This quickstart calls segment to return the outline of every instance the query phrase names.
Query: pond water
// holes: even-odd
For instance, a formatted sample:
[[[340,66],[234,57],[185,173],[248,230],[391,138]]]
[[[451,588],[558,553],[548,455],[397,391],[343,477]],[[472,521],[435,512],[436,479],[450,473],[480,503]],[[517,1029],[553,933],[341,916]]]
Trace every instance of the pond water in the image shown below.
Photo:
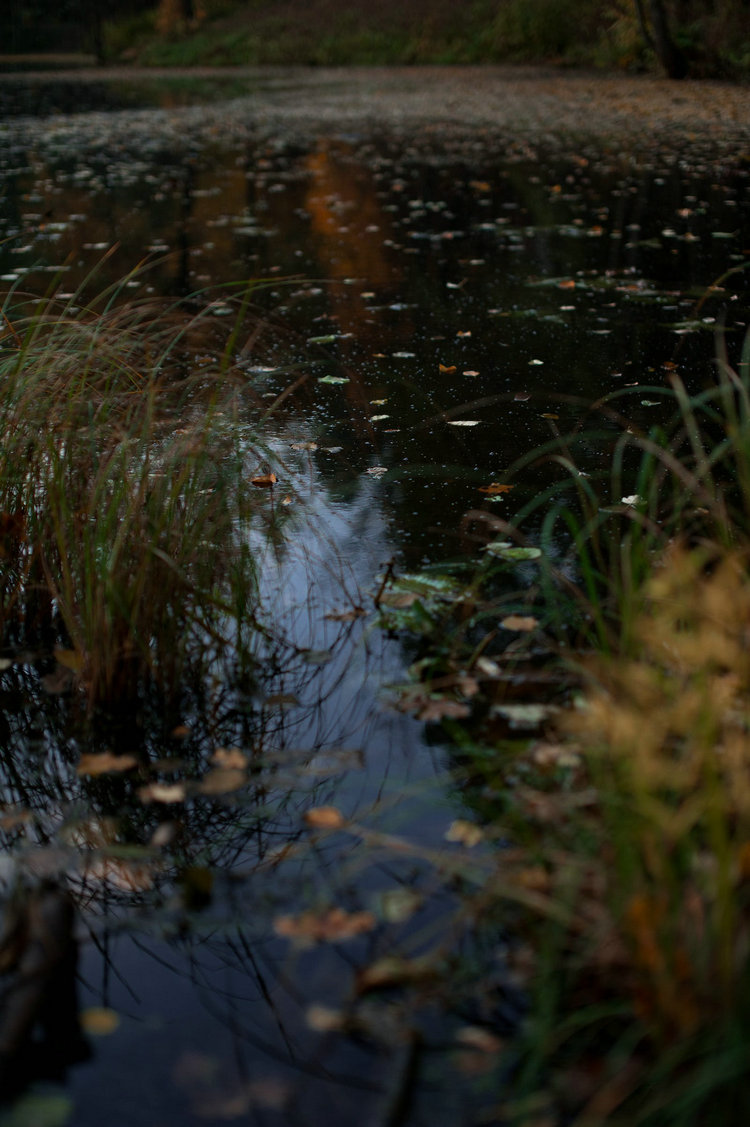
[[[266,599],[291,646],[247,699],[217,683],[171,738],[146,733],[149,755],[169,757],[167,781],[218,747],[254,753],[252,782],[228,793],[197,793],[179,809],[154,802],[135,815],[121,778],[80,781],[74,768],[80,746],[63,701],[45,694],[36,663],[17,661],[2,674],[6,853],[59,869],[61,852],[82,911],[79,1001],[117,1026],[92,1040],[92,1055],[45,1092],[60,1100],[59,1122],[122,1127],[200,1122],[454,1124],[495,1121],[513,1052],[486,1060],[460,1032],[481,1027],[502,1038],[511,1032],[523,1006],[503,965],[499,929],[476,979],[459,983],[448,1014],[431,972],[477,942],[458,895],[488,860],[444,839],[451,823],[472,816],[451,782],[449,746],[396,706],[387,686],[404,678],[411,651],[372,627],[373,595],[389,562],[398,573],[453,559],[478,560],[481,543],[462,532],[462,515],[474,509],[509,516],[540,488],[548,470],[529,467],[514,478],[515,491],[492,498],[481,492],[553,433],[587,424],[593,403],[617,389],[632,389],[621,408],[635,427],[668,417],[667,374],[677,370],[690,388],[709,380],[718,326],[736,357],[748,321],[745,263],[750,241],[747,156],[680,133],[662,145],[619,138],[496,136],[489,132],[335,127],[307,130],[258,127],[252,106],[201,90],[214,106],[208,128],[163,108],[196,100],[181,87],[10,83],[4,80],[0,142],[0,277],[5,285],[37,293],[103,289],[146,260],[123,294],[202,295],[221,319],[228,287],[253,279],[257,321],[251,340],[238,342],[238,358],[260,395],[272,401],[294,383],[295,389],[267,424],[265,439],[292,512],[281,551],[265,550],[260,567]],[[395,963],[381,971],[392,991],[370,997],[367,972],[386,956],[415,961],[429,954],[432,964]],[[606,471],[612,445],[600,437],[582,448],[585,472]],[[20,844],[9,811],[20,803],[34,811],[36,839]],[[94,866],[74,863],[82,808]],[[132,850],[107,850],[122,816],[130,817]],[[347,825],[310,823],[311,808],[340,810]],[[152,100],[160,109],[119,111]],[[401,971],[414,989],[398,993]]]

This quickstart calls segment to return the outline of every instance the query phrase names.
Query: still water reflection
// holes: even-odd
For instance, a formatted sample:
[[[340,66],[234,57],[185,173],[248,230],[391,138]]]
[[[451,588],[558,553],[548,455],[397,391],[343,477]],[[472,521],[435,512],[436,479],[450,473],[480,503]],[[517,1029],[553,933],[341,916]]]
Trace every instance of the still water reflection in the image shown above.
[[[156,124],[134,118],[132,139],[112,141],[101,113],[79,122],[77,143],[59,127],[59,115],[1,143],[0,272],[4,285],[38,293],[103,289],[147,259],[151,268],[125,282],[123,294],[200,295],[222,317],[226,287],[255,280],[256,327],[236,342],[236,354],[260,395],[274,401],[288,385],[299,385],[271,421],[267,440],[283,465],[279,486],[301,513],[290,521],[281,564],[271,550],[259,562],[267,596],[291,646],[252,690],[215,684],[186,719],[186,733],[149,746],[150,756],[165,755],[165,780],[189,777],[224,747],[252,756],[252,786],[225,793],[196,792],[180,810],[134,807],[120,782],[80,782],[74,771],[79,747],[62,705],[44,699],[32,664],[5,671],[5,800],[35,808],[41,840],[73,851],[79,808],[97,810],[86,822],[96,866],[72,865],[81,903],[88,903],[82,957],[83,1001],[116,1011],[120,1024],[69,1077],[74,1123],[119,1125],[241,1121],[298,1124],[367,1122],[453,1124],[473,1122],[498,1093],[445,1067],[456,1023],[483,1021],[505,1034],[519,1012],[503,974],[466,987],[452,1018],[435,1021],[440,995],[427,976],[414,997],[389,996],[362,1010],[362,973],[383,955],[447,954],[464,936],[443,834],[463,805],[446,781],[447,755],[426,741],[421,724],[389,707],[381,686],[403,674],[404,654],[348,609],[371,605],[377,575],[392,559],[400,569],[477,551],[459,532],[466,509],[511,510],[510,500],[489,501],[479,491],[558,428],[565,431],[587,417],[591,403],[622,386],[636,387],[628,412],[642,426],[666,410],[658,392],[674,365],[692,387],[708,379],[717,324],[736,353],[749,312],[742,265],[750,245],[747,162],[722,160],[685,140],[643,154],[609,141],[499,146],[489,135],[449,140],[330,131],[301,138],[276,133],[163,141]],[[334,908],[346,912],[352,935],[324,945],[289,942],[294,913]],[[317,831],[304,820],[311,806],[334,806],[355,825]],[[601,437],[584,450],[588,472],[606,467],[610,449]],[[130,851],[112,849],[123,802],[131,820]],[[529,469],[512,501],[533,494],[541,480]]]

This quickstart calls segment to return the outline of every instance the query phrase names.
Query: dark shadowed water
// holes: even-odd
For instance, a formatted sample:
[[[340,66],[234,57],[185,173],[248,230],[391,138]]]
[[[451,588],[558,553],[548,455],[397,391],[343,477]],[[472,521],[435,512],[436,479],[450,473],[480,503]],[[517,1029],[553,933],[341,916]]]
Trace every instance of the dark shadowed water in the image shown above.
[[[555,432],[583,425],[599,398],[624,387],[633,391],[619,407],[636,428],[669,416],[662,390],[675,370],[692,389],[710,380],[718,328],[736,357],[748,320],[747,274],[736,270],[750,254],[749,159],[680,133],[664,146],[607,138],[497,137],[486,131],[268,127],[213,88],[210,125],[170,115],[170,108],[196,100],[184,87],[20,83],[0,89],[0,280],[33,293],[102,289],[145,261],[153,265],[126,284],[125,295],[204,293],[222,318],[227,285],[256,280],[257,332],[237,344],[237,355],[261,396],[300,384],[268,426],[267,440],[283,466],[277,492],[294,500],[284,551],[261,561],[267,600],[297,649],[245,700],[218,684],[168,747],[152,738],[148,754],[175,757],[165,780],[180,780],[219,746],[253,753],[257,767],[245,789],[136,808],[119,782],[77,778],[78,745],[62,704],[47,700],[33,668],[16,662],[0,676],[4,711],[2,773],[6,802],[36,811],[25,843],[9,823],[4,864],[45,844],[52,869],[68,863],[82,912],[81,1005],[104,1008],[115,1029],[92,1038],[93,1056],[66,1073],[57,1123],[158,1127],[187,1123],[451,1125],[496,1121],[513,1053],[481,1066],[461,1058],[461,1030],[479,1025],[504,1038],[521,1012],[497,945],[485,960],[481,988],[467,979],[450,1014],[429,975],[413,991],[368,994],[361,975],[381,958],[439,952],[446,968],[468,929],[457,896],[474,863],[444,835],[467,811],[450,781],[448,753],[417,720],[394,709],[387,685],[402,678],[410,655],[372,628],[371,616],[344,622],[325,616],[367,606],[389,561],[400,571],[455,558],[478,558],[479,545],[462,534],[462,515],[477,508],[507,515],[538,490],[546,472],[529,468],[515,478],[515,491],[492,500],[480,491]],[[353,936],[311,934],[297,915],[336,907],[352,915]],[[353,823],[332,832],[305,823],[306,810],[335,806]],[[607,469],[611,447],[604,437],[584,449],[586,473]],[[129,820],[129,848],[111,850],[119,817]],[[83,835],[98,859],[84,868],[74,859]],[[120,109],[153,100],[159,110],[133,109],[132,128]]]

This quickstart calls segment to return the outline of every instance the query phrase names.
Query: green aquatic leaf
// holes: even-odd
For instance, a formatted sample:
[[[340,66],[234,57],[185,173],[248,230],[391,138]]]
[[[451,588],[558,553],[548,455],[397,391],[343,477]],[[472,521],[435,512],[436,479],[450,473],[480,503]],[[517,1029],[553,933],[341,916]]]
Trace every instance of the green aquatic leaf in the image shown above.
[[[349,378],[328,375],[326,376],[317,378],[319,383],[336,385],[350,382]]]
[[[0,1113],[0,1127],[63,1127],[70,1122],[74,1107],[72,1099],[59,1089],[49,1088],[29,1090],[10,1106]]]
[[[514,562],[519,562],[535,560],[541,557],[542,553],[540,549],[535,547],[526,547],[514,546],[507,541],[495,541],[485,546],[484,550],[498,558]]]

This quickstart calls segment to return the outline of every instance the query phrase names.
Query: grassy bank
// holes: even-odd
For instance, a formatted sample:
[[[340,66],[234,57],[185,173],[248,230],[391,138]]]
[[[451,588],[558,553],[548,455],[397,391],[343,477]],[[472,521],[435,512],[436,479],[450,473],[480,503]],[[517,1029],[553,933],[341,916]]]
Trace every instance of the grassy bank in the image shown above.
[[[512,1097],[497,1106],[499,1121],[511,1123],[640,1124],[681,1127],[736,1121],[750,1098],[746,1079],[750,847],[750,662],[748,658],[750,523],[750,338],[733,366],[719,335],[715,378],[705,390],[690,396],[674,373],[667,394],[675,405],[672,425],[643,434],[628,425],[622,394],[602,407],[624,415],[609,474],[592,480],[576,469],[575,449],[586,435],[559,436],[537,455],[559,471],[559,480],[511,521],[486,518],[484,560],[471,585],[430,582],[409,606],[407,620],[383,607],[389,626],[421,633],[424,645],[402,705],[450,730],[467,801],[476,811],[475,833],[512,844],[478,894],[477,917],[502,930],[513,920],[510,966],[530,999]],[[509,578],[519,565],[538,574],[514,592]],[[520,913],[507,887],[530,901]],[[566,535],[570,546],[567,560],[554,553]],[[522,535],[528,521],[536,529],[533,546]]]

